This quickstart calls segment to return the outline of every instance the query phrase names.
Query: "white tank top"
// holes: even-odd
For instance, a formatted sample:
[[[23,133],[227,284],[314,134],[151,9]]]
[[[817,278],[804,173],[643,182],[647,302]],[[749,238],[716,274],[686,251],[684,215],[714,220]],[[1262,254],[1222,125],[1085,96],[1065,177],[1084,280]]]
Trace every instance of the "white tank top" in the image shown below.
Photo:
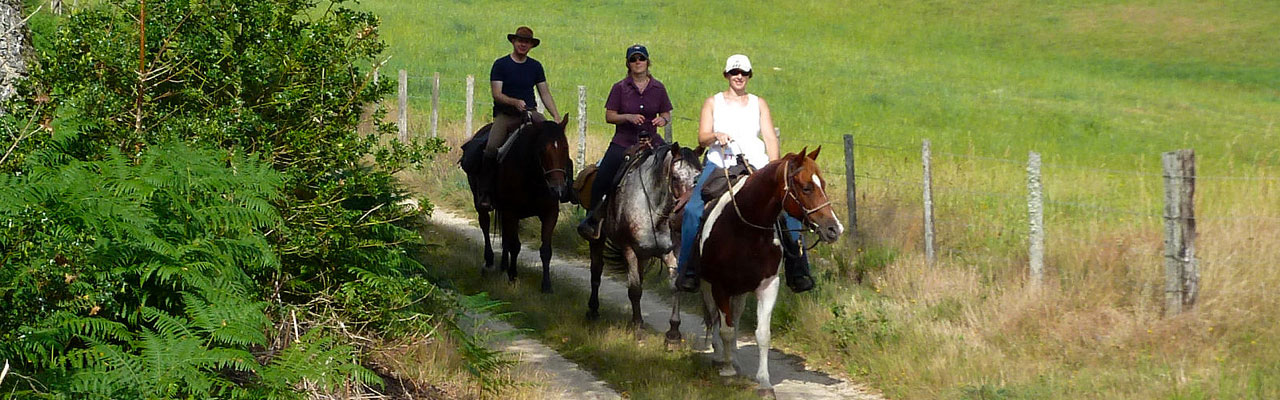
[[[764,167],[769,162],[764,143],[760,138],[760,111],[758,97],[752,94],[748,94],[748,100],[745,106],[730,104],[724,99],[724,93],[720,92],[713,96],[713,132],[721,132],[726,134],[733,140],[729,145],[723,147],[718,144],[712,144],[708,150],[707,157],[708,161],[721,168],[725,168],[736,165],[736,156],[740,151],[750,164],[757,169]]]

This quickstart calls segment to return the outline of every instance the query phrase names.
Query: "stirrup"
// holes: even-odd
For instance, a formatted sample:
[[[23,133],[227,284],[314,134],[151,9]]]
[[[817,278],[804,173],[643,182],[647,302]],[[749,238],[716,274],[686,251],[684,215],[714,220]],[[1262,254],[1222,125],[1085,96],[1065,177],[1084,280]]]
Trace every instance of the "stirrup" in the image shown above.
[[[789,277],[786,278],[786,285],[795,293],[802,293],[811,290],[815,287],[815,283],[813,279],[810,275],[799,275],[801,276]]]
[[[603,220],[588,216],[577,226],[577,231],[579,235],[588,240],[598,240],[600,237],[600,233],[601,225]]]
[[[687,274],[682,274],[676,279],[675,286],[677,290],[687,292],[698,292],[701,280],[699,276],[695,274]]]

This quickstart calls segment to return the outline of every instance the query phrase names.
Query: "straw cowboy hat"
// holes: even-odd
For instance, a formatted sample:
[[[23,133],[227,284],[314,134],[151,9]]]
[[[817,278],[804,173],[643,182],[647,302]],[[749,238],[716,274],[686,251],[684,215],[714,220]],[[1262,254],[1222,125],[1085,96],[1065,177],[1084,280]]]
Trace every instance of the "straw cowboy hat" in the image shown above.
[[[521,26],[517,28],[516,33],[507,35],[508,42],[514,42],[518,38],[526,39],[532,41],[532,47],[537,47],[540,43],[540,39],[533,37],[533,33],[530,27],[525,26]]]

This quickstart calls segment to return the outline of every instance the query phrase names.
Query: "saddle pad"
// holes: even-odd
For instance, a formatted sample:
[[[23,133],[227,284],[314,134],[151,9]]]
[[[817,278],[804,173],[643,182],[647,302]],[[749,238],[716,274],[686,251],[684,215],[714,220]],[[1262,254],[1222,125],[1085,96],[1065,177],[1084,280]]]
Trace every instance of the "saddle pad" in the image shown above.
[[[590,210],[592,206],[590,203],[591,199],[591,192],[594,179],[598,171],[598,166],[594,164],[590,164],[581,170],[573,182],[573,189],[579,200],[579,204],[585,209]]]

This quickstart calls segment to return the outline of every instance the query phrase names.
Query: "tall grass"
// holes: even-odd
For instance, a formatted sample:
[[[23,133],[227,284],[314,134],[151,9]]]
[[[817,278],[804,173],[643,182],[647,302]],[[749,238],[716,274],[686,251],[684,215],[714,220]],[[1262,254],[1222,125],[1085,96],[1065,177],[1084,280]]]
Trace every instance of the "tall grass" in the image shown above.
[[[1280,356],[1277,295],[1280,230],[1280,134],[1276,126],[1280,107],[1280,3],[1265,1],[1057,1],[980,3],[937,1],[651,2],[363,2],[382,16],[391,59],[382,71],[404,68],[413,76],[443,75],[443,121],[461,121],[462,76],[477,75],[481,100],[489,63],[510,50],[504,37],[518,25],[531,25],[544,43],[532,53],[545,64],[561,112],[576,113],[576,84],[588,87],[589,159],[598,157],[611,129],[601,121],[607,87],[622,76],[622,49],[635,42],[649,46],[655,75],[667,84],[676,108],[676,140],[691,142],[700,100],[725,86],[718,70],[729,53],[748,53],[757,68],[750,89],[769,100],[787,152],[823,144],[822,164],[834,193],[843,193],[843,159],[839,155],[840,135],[852,134],[857,142],[859,242],[819,248],[820,291],[811,295],[785,296],[779,305],[777,346],[796,348],[821,365],[828,363],[898,398],[1280,398]],[[1192,147],[1198,156],[1197,222],[1202,278],[1200,303],[1192,311],[1173,318],[1162,317],[1162,182],[1159,152]],[[1037,292],[1026,287],[1025,159],[1029,150],[1043,154],[1048,244],[1046,285]],[[919,163],[921,138],[932,140],[941,263],[931,268],[923,261]],[[454,175],[436,174],[442,193],[465,187]],[[429,96],[430,85],[417,78],[410,87],[414,96]],[[461,124],[453,122],[444,134],[462,138]],[[430,100],[416,97],[410,107],[426,111]],[[480,100],[477,114],[488,114],[488,101]]]

